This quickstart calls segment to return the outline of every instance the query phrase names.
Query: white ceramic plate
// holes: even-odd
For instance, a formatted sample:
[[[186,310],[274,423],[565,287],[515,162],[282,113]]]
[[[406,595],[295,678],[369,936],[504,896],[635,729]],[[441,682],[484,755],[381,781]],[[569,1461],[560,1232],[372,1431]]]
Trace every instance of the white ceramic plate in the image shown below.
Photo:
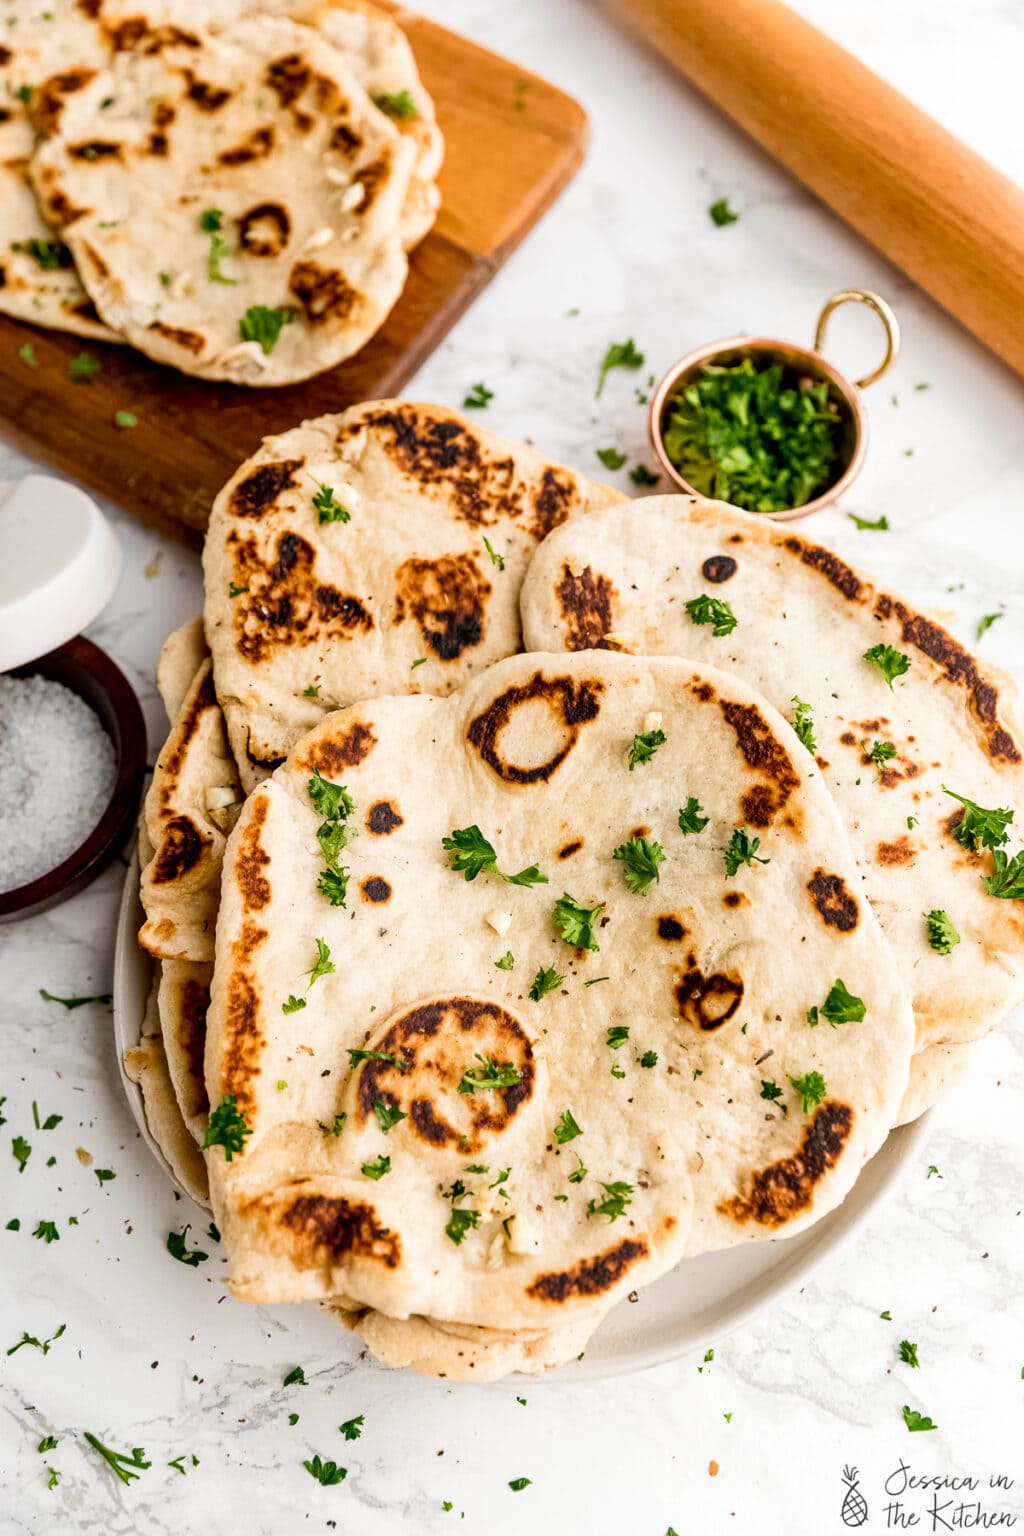
[[[597,1379],[670,1361],[712,1340],[719,1340],[810,1274],[817,1264],[849,1237],[864,1218],[896,1186],[928,1134],[930,1114],[915,1123],[892,1131],[883,1147],[868,1164],[844,1204],[802,1234],[786,1239],[753,1242],[683,1262],[660,1280],[640,1291],[636,1302],[617,1305],[588,1346],[583,1361],[549,1374],[548,1379]],[[139,947],[136,936],[143,917],[138,895],[138,858],[129,865],[120,908],[115,947],[113,1018],[116,1050],[125,1092],[141,1133],[165,1175],[185,1195],[145,1123],[141,1091],[123,1072],[123,1050],[136,1043],[152,977],[152,961]]]

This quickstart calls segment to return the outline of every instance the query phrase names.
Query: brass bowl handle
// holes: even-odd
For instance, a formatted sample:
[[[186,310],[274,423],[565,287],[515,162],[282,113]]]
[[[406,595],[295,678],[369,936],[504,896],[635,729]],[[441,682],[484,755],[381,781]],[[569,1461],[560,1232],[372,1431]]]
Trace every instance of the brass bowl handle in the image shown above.
[[[823,350],[828,320],[837,308],[848,302],[862,303],[874,311],[882,321],[886,336],[886,350],[883,360],[874,370],[855,382],[857,389],[864,389],[881,378],[898,357],[900,346],[900,330],[895,314],[887,302],[877,294],[868,290],[851,288],[839,291],[831,296],[822,310],[817,322],[814,341],[814,350],[820,354]]]

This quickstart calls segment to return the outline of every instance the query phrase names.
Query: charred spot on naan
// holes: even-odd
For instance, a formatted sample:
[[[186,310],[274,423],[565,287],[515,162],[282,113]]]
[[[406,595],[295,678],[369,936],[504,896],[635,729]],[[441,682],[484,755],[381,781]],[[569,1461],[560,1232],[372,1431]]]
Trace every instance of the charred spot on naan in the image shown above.
[[[273,507],[284,492],[297,484],[296,478],[305,463],[304,458],[263,464],[233,488],[230,497],[230,512],[233,517],[244,518],[260,518]]]
[[[598,680],[577,681],[571,677],[546,678],[538,671],[527,684],[508,688],[471,722],[466,735],[485,763],[505,782],[527,785],[549,780],[575,746],[582,726],[596,719],[600,710],[599,696],[604,685]],[[531,726],[530,737],[545,744],[548,754],[543,761],[531,763],[515,762],[501,752],[501,739],[519,711],[527,710]]]
[[[78,262],[79,269],[87,274],[91,271],[98,279],[102,280],[109,276],[109,269],[106,263],[100,255],[88,241],[82,240],[80,248]],[[70,259],[66,265],[71,265]]]
[[[162,779],[160,794],[161,806],[167,806],[179,790],[175,781],[182,771],[203,724],[203,717],[212,710],[220,710],[213,683],[212,668],[207,660],[203,666],[201,679],[188,700],[187,708],[178,718],[171,736],[159,757],[157,765],[160,770]]]
[[[705,580],[713,584],[721,584],[729,580],[735,573],[738,567],[737,562],[733,557],[725,555],[711,556],[703,562],[702,573]]]
[[[152,129],[148,138],[145,152],[154,157],[166,157],[169,153],[169,140],[166,131],[176,118],[176,109],[167,102],[158,101],[153,104],[152,117]]]
[[[282,57],[268,64],[264,77],[265,83],[271,87],[276,93],[282,108],[289,108],[309,86],[313,74],[309,65],[297,52]]]
[[[268,815],[268,802],[265,796],[254,798],[250,815],[240,836],[240,841],[235,858],[235,876],[244,911],[249,912],[262,910],[270,901],[272,893],[270,883],[263,871],[271,864],[271,858],[262,845],[260,836]]]
[[[336,735],[318,735],[306,749],[296,764],[301,772],[311,774],[318,772],[329,778],[347,768],[355,767],[365,760],[378,742],[372,728],[361,722],[356,722]]]
[[[667,942],[674,942],[681,941],[687,934],[687,930],[677,917],[669,914],[663,914],[656,919],[656,930],[659,938]]]
[[[419,1005],[392,1023],[372,1048],[409,1063],[404,1071],[387,1061],[369,1059],[356,1066],[355,1117],[362,1124],[375,1119],[374,1103],[402,1107],[409,1119],[401,1127],[431,1148],[458,1147],[461,1152],[479,1153],[491,1138],[504,1132],[534,1092],[535,1066],[530,1037],[510,1012],[494,1003],[458,996]],[[507,1087],[460,1094],[457,1089],[466,1073],[481,1070],[480,1056],[491,1059],[499,1069],[509,1065],[518,1073],[516,1081]]]
[[[204,1059],[206,1035],[206,1023],[210,1000],[209,988],[193,976],[187,976],[180,984],[178,1000],[177,1039],[188,1063],[190,1083],[195,1085],[195,1113],[203,1113],[209,1107],[204,1085]]]
[[[857,902],[847,889],[842,878],[818,868],[807,885],[814,904],[825,924],[843,932],[849,932],[856,928],[859,918],[859,910]]]
[[[91,210],[75,205],[57,185],[58,173],[54,166],[41,164],[35,174],[35,183],[48,223],[62,230],[88,214]]]
[[[183,72],[187,87],[187,97],[200,112],[209,113],[217,111],[231,99],[232,94],[230,90],[214,86],[198,77],[191,68],[185,68]]]
[[[679,1016],[686,1023],[704,1032],[712,1032],[726,1024],[737,1012],[744,994],[744,984],[741,976],[719,971],[705,974],[699,967],[696,956],[691,952],[687,959],[687,966],[676,986],[675,992]]]
[[[399,409],[374,411],[348,422],[338,433],[339,447],[346,439],[368,433],[401,470],[421,489],[441,486],[451,495],[459,515],[472,525],[488,526],[503,516],[518,516],[522,512],[523,488],[516,476],[513,458],[492,459],[486,455],[479,439],[461,422],[405,406]]]
[[[148,877],[153,885],[171,884],[181,880],[196,866],[205,853],[212,845],[212,837],[200,830],[187,815],[181,814],[170,819],[163,828],[158,848]]]
[[[238,585],[248,588],[244,598],[234,600],[232,610],[235,641],[239,653],[255,664],[287,646],[300,645],[325,638],[335,641],[350,638],[354,632],[372,630],[374,621],[359,599],[317,579],[315,550],[311,544],[296,533],[279,534],[274,550],[276,558],[269,566],[257,551],[255,540],[236,540],[236,570],[239,576]]]
[[[480,644],[483,638],[485,606],[493,588],[482,574],[473,555],[444,555],[435,560],[411,558],[398,567],[395,580],[396,588],[395,624],[401,624],[409,612],[419,626],[424,641],[443,661],[457,661],[464,651]]]
[[[123,147],[120,143],[106,140],[89,140],[67,146],[67,153],[71,158],[91,163],[108,159],[123,160]]]
[[[739,1194],[717,1205],[719,1212],[739,1223],[752,1222],[772,1228],[781,1227],[812,1207],[816,1187],[830,1170],[838,1163],[852,1129],[854,1115],[851,1106],[828,1099],[816,1112],[804,1131],[800,1147],[795,1154],[753,1174],[749,1194]]]
[[[941,668],[949,682],[966,690],[970,698],[970,710],[982,733],[988,753],[993,759],[1014,763],[1021,762],[1021,751],[999,717],[999,692],[995,685],[982,674],[974,657],[936,622],[912,611],[899,601],[882,592],[876,601],[875,612],[882,619],[894,618],[900,623],[903,642],[912,646]]]
[[[310,323],[315,325],[329,320],[350,321],[364,304],[364,298],[348,281],[344,274],[336,268],[324,268],[312,259],[303,259],[292,268],[288,282],[289,289],[299,300]]]
[[[276,1236],[285,1243],[289,1257],[299,1271],[350,1260],[375,1260],[390,1269],[396,1268],[402,1259],[399,1234],[380,1224],[375,1208],[366,1203],[341,1196],[301,1193],[293,1196],[286,1192],[262,1196],[242,1207],[242,1214],[262,1214],[272,1225]],[[293,1181],[299,1187],[302,1181]]]
[[[146,328],[184,350],[196,355],[200,353],[206,344],[206,338],[200,333],[183,328],[170,326],[160,321],[151,321]]]
[[[737,909],[751,904],[748,896],[743,892],[736,890],[727,891],[723,896],[723,905],[732,909]]]
[[[257,950],[269,937],[268,930],[246,918],[231,946],[226,984],[222,1036],[221,1095],[235,1096],[239,1110],[251,1126],[256,1104],[256,1082],[261,1070],[260,1062],[265,1042],[261,1027],[261,991],[254,972],[254,958]]]
[[[787,751],[774,735],[770,727],[757,707],[723,699],[720,704],[724,717],[735,733],[739,747],[748,766],[769,781],[751,787],[741,798],[741,810],[744,821],[757,828],[767,828],[782,810],[801,782]]]
[[[538,1300],[562,1303],[574,1297],[599,1296],[612,1289],[631,1265],[648,1256],[649,1248],[644,1240],[625,1239],[614,1247],[590,1259],[581,1260],[569,1270],[538,1275],[526,1290],[527,1295]]]
[[[82,68],[55,73],[43,80],[32,94],[29,109],[31,122],[37,133],[49,137],[57,131],[66,98],[80,90],[94,78],[96,71]]]
[[[913,864],[916,860],[917,853],[908,835],[903,835],[897,840],[890,842],[881,841],[876,845],[875,858],[880,865],[888,867]]]
[[[568,564],[564,564],[560,581],[556,589],[562,617],[562,638],[567,650],[574,651],[606,647],[604,638],[613,627],[613,601],[617,594],[613,583],[603,574],[596,574],[588,564],[580,574],[573,572]]]
[[[404,819],[393,802],[389,800],[378,800],[371,805],[367,814],[366,823],[368,831],[377,836],[388,836],[404,824]]]
[[[280,203],[266,202],[254,206],[236,220],[239,233],[239,247],[251,255],[258,257],[275,257],[281,254],[289,239],[291,227],[290,218],[285,208]]]
[[[222,166],[231,167],[245,164],[269,157],[275,147],[275,132],[273,126],[265,125],[253,130],[240,144],[220,152],[217,156],[217,163]]]
[[[562,846],[558,851],[558,857],[563,860],[572,857],[582,849],[585,842],[581,839],[576,839]]]
[[[362,881],[360,887],[364,900],[373,904],[385,904],[390,900],[392,893],[392,888],[389,882],[381,876],[371,876]]]
[[[865,603],[870,600],[873,589],[863,583],[853,570],[831,551],[793,536],[784,540],[784,547],[799,557],[802,563],[818,571],[850,602]]]

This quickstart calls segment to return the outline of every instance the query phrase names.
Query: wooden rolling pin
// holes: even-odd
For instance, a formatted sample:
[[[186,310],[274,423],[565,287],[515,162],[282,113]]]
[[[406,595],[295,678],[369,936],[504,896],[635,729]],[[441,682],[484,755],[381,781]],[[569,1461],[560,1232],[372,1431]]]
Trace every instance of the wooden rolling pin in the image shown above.
[[[1024,375],[1024,192],[838,45],[778,0],[608,0],[701,90],[770,153],[1015,370]]]

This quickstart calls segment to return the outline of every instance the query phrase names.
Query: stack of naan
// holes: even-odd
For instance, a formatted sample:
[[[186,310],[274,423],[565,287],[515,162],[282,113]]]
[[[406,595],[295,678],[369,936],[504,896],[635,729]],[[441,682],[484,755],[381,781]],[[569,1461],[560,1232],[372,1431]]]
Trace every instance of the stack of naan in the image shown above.
[[[409,250],[427,234],[436,216],[443,141],[406,38],[392,18],[365,0],[55,0],[44,7],[7,0],[0,50],[0,250],[0,311],[81,334],[127,342],[149,356],[192,374],[258,387],[289,383],[319,373],[352,355],[379,329],[405,285]]]
[[[205,617],[170,637],[157,677],[173,724],[147,799],[142,837],[143,944],[158,968],[139,1046],[128,1054],[154,1133],[187,1189],[210,1202],[229,1254],[232,1293],[255,1303],[316,1300],[388,1362],[465,1380],[542,1370],[577,1356],[614,1302],[690,1255],[797,1232],[837,1207],[892,1128],[933,1104],[1024,990],[1024,938],[1011,808],[1022,799],[1024,726],[1013,686],[930,619],[811,541],[724,505],[663,496],[634,503],[438,407],[382,400],[268,439],[217,497],[205,546]],[[864,657],[889,647],[887,672]]]

